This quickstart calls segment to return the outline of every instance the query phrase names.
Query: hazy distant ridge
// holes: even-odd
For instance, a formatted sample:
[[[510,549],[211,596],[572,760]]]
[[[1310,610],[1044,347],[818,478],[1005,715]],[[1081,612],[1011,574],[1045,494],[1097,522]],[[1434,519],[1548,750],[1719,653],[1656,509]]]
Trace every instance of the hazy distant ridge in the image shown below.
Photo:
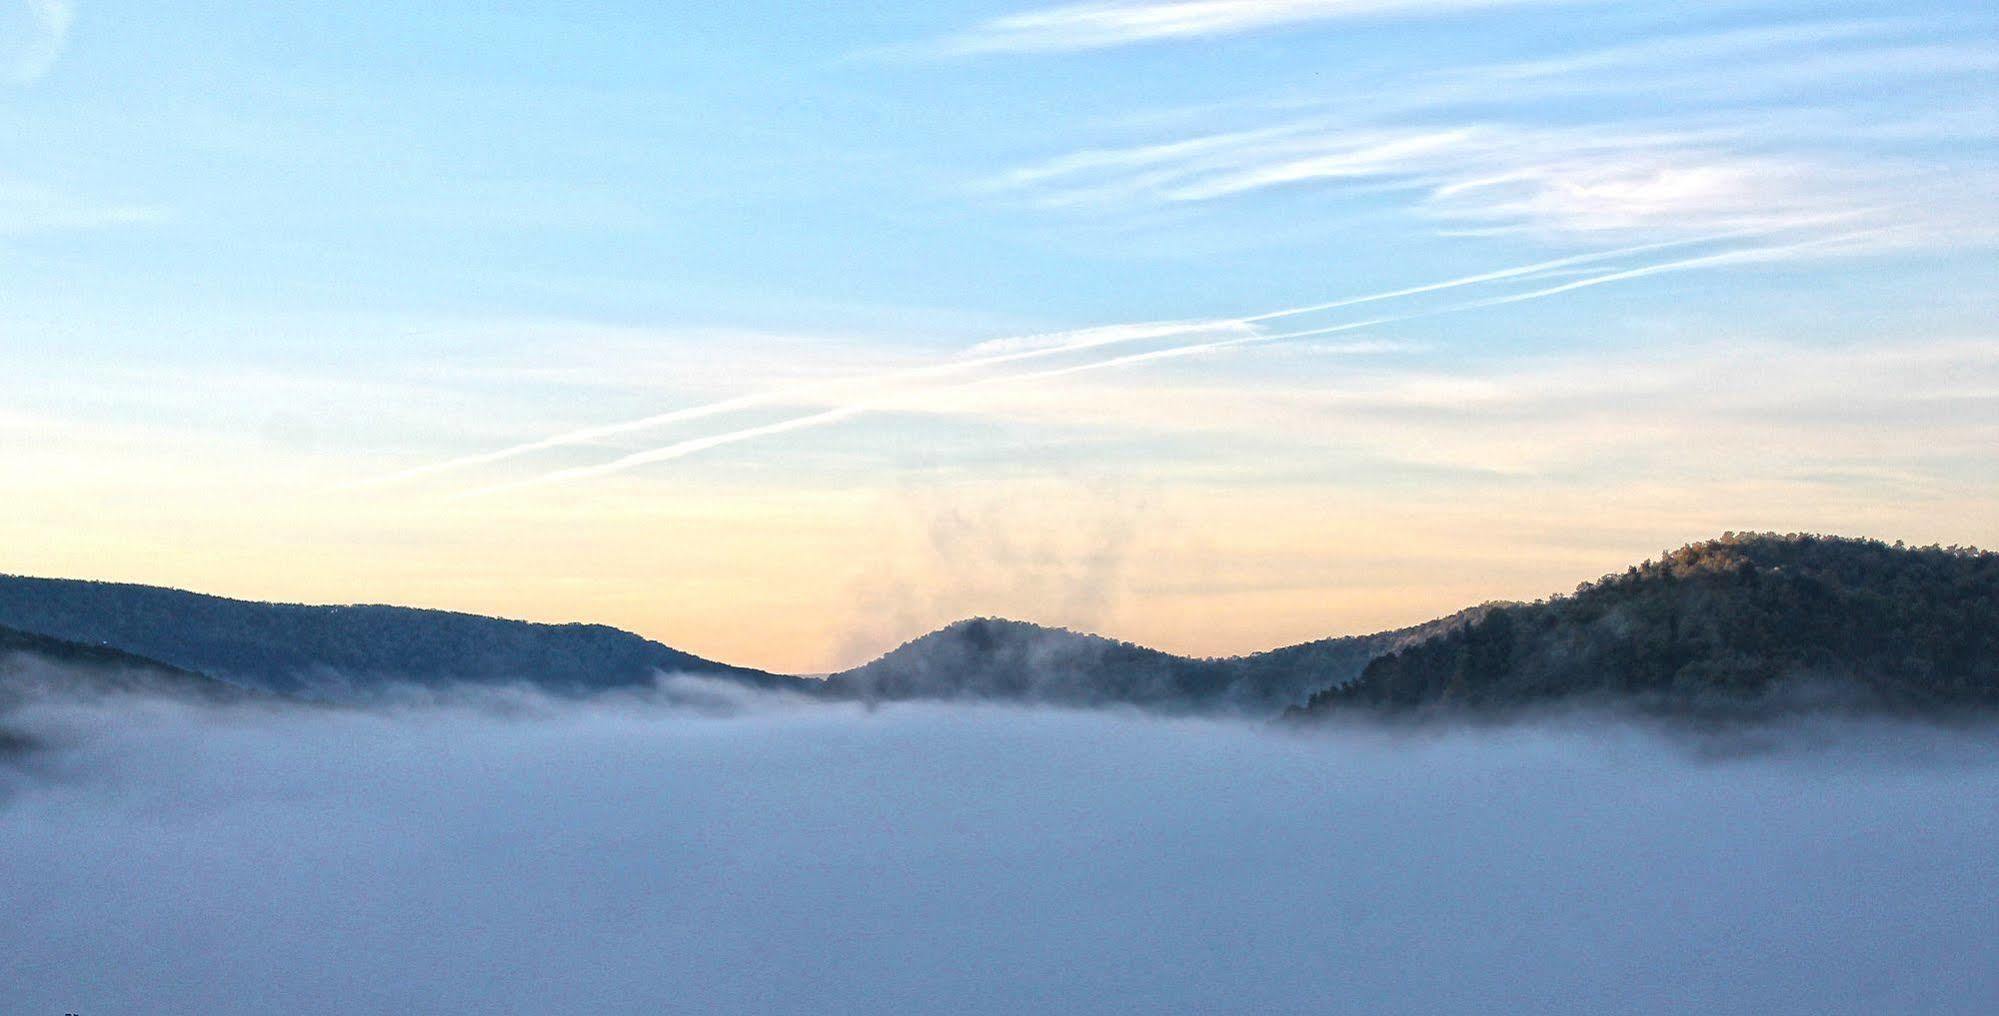
[[[74,642],[110,646],[253,688],[286,694],[315,693],[336,697],[348,691],[394,681],[427,685],[528,683],[551,691],[577,693],[648,684],[660,673],[685,673],[740,681],[759,687],[789,687],[801,681],[707,660],[608,626],[587,624],[543,624],[444,611],[379,605],[317,606],[246,601],[144,585],[8,576],[0,577],[0,623]]]
[[[961,621],[911,641],[865,665],[828,678],[828,693],[865,700],[960,699],[1015,701],[1084,706],[1125,704],[1165,710],[1230,710],[1270,715],[1302,702],[1314,691],[1352,679],[1376,656],[1459,627],[1488,609],[1481,606],[1421,625],[1373,635],[1334,637],[1239,657],[1190,658],[1100,636],[1003,619],[980,618]]]
[[[162,662],[101,645],[87,645],[0,626],[0,706],[21,698],[53,693],[67,695],[128,691],[226,698],[241,693],[234,686]]]

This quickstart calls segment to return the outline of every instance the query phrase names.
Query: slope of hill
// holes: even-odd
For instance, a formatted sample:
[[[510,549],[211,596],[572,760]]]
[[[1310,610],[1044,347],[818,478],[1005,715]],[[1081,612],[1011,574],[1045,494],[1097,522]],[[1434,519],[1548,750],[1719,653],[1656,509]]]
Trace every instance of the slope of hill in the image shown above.
[[[1547,602],[1498,608],[1462,629],[1377,659],[1352,683],[1317,693],[1295,716],[1325,716],[1341,710],[1501,709],[1564,700],[1607,700],[1670,710],[1731,710],[1839,705],[1914,710],[1999,705],[1999,555],[1958,548],[1906,548],[1877,541],[1804,535],[1730,534],[1718,540],[1694,544]]]
[[[1078,705],[1177,703],[1212,698],[1227,681],[1227,670],[1218,662],[1193,660],[1098,636],[1003,619],[980,618],[961,621],[911,641],[865,665],[827,678],[826,694],[867,700],[940,699],[988,699]]]
[[[63,695],[138,692],[195,696],[213,700],[240,699],[245,693],[235,686],[154,660],[102,646],[86,645],[0,626],[0,706],[47,694]]]
[[[1304,701],[1313,691],[1352,679],[1375,656],[1461,626],[1487,608],[1476,608],[1426,624],[1374,635],[1330,638],[1240,657],[1203,659],[1183,657],[1113,639],[1011,620],[984,618],[961,621],[911,641],[872,662],[827,678],[825,694],[866,700],[969,699],[1091,706],[1126,704],[1162,710],[1192,711],[1216,709],[1271,715]]]
[[[260,690],[336,698],[382,681],[428,685],[525,683],[566,694],[646,684],[658,673],[683,673],[734,680],[761,688],[799,687],[804,681],[713,662],[614,628],[584,624],[540,624],[443,611],[389,606],[317,606],[244,601],[143,585],[0,576],[0,624],[69,641],[110,646]]]
[[[1274,714],[1303,703],[1319,690],[1353,680],[1376,658],[1462,628],[1501,604],[1484,604],[1417,625],[1374,634],[1328,638],[1222,660],[1231,670],[1229,698],[1249,709]]]

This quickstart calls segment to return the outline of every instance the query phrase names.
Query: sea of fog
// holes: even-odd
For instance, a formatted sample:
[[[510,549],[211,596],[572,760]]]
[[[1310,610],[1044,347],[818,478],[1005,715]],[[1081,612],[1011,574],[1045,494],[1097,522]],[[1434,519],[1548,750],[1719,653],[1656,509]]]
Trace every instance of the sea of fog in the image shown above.
[[[1833,723],[1701,737],[1587,716],[1454,730],[1283,729],[1252,723],[944,704],[868,708],[682,694],[566,705],[521,696],[352,710],[118,702],[27,707],[6,721],[42,745],[0,767],[0,1012],[29,1014],[518,1013],[1988,1013],[1999,1011],[1999,739],[1991,732]]]

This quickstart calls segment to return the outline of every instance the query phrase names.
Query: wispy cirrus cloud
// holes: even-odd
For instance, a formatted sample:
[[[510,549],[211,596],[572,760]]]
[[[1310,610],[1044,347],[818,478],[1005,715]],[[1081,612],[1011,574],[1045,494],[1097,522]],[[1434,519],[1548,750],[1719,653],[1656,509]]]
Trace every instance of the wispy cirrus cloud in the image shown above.
[[[1149,203],[1204,203],[1304,185],[1371,195],[1402,191],[1406,208],[1449,229],[1577,234],[1646,233],[1694,235],[1732,229],[1797,227],[1853,219],[1899,201],[1909,168],[1805,153],[1742,152],[1731,142],[1751,135],[1754,126],[1674,127],[1551,127],[1503,122],[1395,128],[1301,125],[1122,150],[1096,150],[1017,170],[988,183],[992,189],[1022,194],[1047,207]]]
[[[1212,131],[1118,145],[1093,145],[1015,167],[982,181],[977,189],[1049,209],[1108,210],[1209,203],[1306,189],[1399,209],[1450,233],[1532,232],[1551,237],[1691,234],[1743,228],[1779,228],[1877,217],[1930,222],[1938,238],[1999,235],[1999,175],[1975,153],[1996,138],[1976,98],[1999,64],[1992,47],[1940,37],[1932,26],[1905,18],[1782,23],[1628,42],[1577,52],[1389,75],[1376,70],[1315,84],[1316,96],[1290,96],[1275,122],[1219,122]],[[1812,97],[1854,94],[1868,95],[1864,108]]]
[[[17,84],[30,84],[46,75],[54,66],[65,48],[75,12],[74,3],[69,0],[16,0],[14,11],[0,17],[0,27],[6,27],[13,40],[5,41],[7,36],[0,36],[0,76]]]
[[[931,51],[945,55],[1066,52],[1110,48],[1142,43],[1234,34],[1287,25],[1339,19],[1387,19],[1431,16],[1495,8],[1582,2],[1586,0],[1169,0],[1165,2],[1118,2],[1112,1],[1058,6],[998,17],[932,44]]]

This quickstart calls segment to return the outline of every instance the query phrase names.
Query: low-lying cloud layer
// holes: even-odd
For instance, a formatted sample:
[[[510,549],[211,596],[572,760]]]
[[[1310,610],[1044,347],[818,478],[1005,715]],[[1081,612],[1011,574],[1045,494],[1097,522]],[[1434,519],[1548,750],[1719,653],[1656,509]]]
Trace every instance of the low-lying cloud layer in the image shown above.
[[[1622,724],[1582,720],[1425,734],[1357,728],[1295,733],[1252,724],[1151,719],[1112,713],[915,705],[872,710],[682,692],[584,705],[522,699],[356,711],[118,703],[32,707],[11,720],[44,747],[0,769],[0,977],[13,1011],[58,1013],[551,1012],[1979,1012],[1999,1004],[1990,933],[1999,905],[1994,855],[1999,746],[1986,734],[1837,725],[1694,743]]]

